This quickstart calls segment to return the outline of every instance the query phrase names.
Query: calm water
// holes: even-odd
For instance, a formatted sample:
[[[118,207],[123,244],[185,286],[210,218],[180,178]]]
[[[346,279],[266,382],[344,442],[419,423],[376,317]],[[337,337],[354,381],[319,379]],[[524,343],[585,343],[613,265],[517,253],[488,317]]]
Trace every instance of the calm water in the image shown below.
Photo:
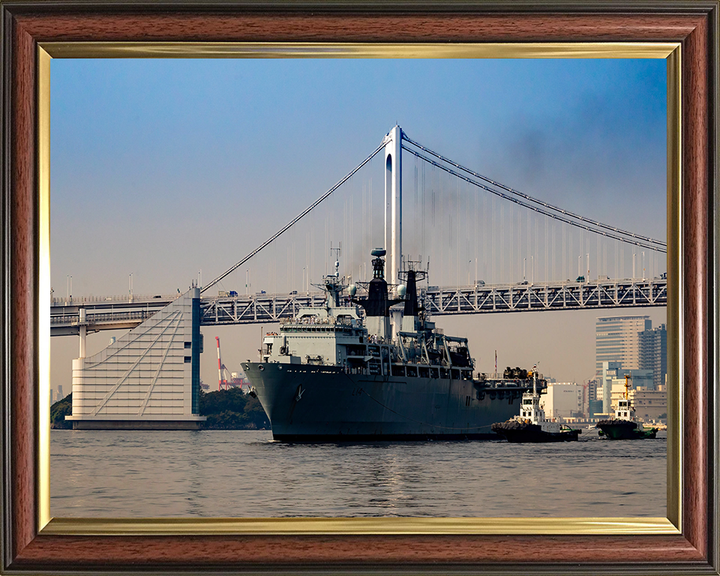
[[[58,517],[177,517],[402,516],[496,517],[509,516],[666,516],[666,438],[637,441],[607,441],[584,429],[579,442],[533,445],[513,444],[497,441],[329,444],[289,444],[273,442],[269,431],[51,431],[51,514]]]

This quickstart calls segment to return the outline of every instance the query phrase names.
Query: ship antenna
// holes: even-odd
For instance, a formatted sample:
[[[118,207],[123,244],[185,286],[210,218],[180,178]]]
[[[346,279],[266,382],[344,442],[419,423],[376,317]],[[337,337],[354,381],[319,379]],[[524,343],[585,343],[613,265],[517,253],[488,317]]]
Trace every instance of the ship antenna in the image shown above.
[[[339,277],[339,260],[341,253],[341,242],[340,240],[338,247],[333,247],[331,242],[331,246],[330,248],[331,252],[335,252],[335,267],[336,277]]]

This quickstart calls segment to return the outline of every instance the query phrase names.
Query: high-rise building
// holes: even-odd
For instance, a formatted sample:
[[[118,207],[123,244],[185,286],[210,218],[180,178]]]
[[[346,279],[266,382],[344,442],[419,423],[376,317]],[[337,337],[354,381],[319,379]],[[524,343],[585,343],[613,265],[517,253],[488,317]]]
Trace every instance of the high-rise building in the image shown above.
[[[663,324],[656,328],[639,332],[640,356],[640,369],[651,370],[653,374],[653,389],[658,390],[664,385],[667,372],[667,333],[665,325]]]
[[[596,321],[596,378],[602,378],[603,362],[619,362],[625,370],[641,369],[641,357],[639,333],[652,329],[652,323],[649,316],[628,316],[622,317],[614,316],[612,317],[599,317]]]
[[[587,381],[586,385],[587,387],[586,402],[593,400],[597,400],[599,392],[598,385],[598,379],[592,379]]]

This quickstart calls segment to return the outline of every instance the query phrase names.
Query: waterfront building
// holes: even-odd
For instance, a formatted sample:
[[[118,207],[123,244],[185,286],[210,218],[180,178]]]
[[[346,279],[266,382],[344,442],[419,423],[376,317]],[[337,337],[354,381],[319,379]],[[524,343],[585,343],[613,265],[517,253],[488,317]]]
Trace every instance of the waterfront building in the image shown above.
[[[667,419],[667,394],[665,386],[661,385],[660,387],[652,390],[641,389],[633,390],[630,394],[632,402],[638,417],[646,421],[658,421]]]
[[[97,355],[73,359],[72,400],[72,415],[65,417],[78,429],[194,429],[206,418],[199,416],[200,377],[199,368],[202,339],[200,332],[200,289],[194,288],[115,341]]]
[[[654,329],[644,330],[638,334],[640,351],[640,368],[653,371],[653,388],[657,390],[665,384],[667,369],[667,335],[666,326],[663,324]]]
[[[547,417],[552,418],[561,418],[561,419],[582,417],[584,410],[584,386],[574,383],[550,383],[542,397],[541,403]]]

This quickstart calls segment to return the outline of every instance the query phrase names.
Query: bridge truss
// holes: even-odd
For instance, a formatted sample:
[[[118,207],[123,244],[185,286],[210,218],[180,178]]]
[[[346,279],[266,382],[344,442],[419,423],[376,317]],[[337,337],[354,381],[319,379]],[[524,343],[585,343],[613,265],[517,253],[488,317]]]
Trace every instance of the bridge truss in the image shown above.
[[[663,306],[667,304],[667,282],[663,278],[653,280],[635,280],[603,281],[595,283],[581,283],[573,282],[470,287],[461,287],[433,291],[429,290],[425,295],[426,307],[432,315],[457,314],[475,314],[499,312],[518,312],[552,310],[570,310],[633,307],[646,306]]]

